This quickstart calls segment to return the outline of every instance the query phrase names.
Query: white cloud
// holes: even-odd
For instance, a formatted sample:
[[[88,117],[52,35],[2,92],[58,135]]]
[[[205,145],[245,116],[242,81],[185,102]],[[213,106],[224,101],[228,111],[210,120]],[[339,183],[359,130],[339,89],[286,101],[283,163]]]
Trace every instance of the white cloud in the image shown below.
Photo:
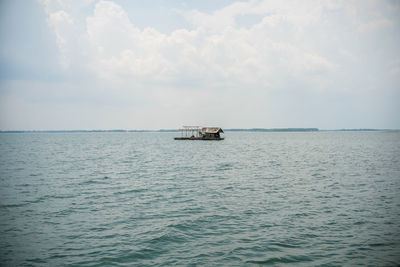
[[[54,32],[60,52],[60,64],[67,69],[84,69],[105,84],[104,88],[123,91],[126,98],[143,100],[147,104],[128,111],[135,113],[134,120],[140,121],[140,113],[146,113],[150,119],[142,124],[144,128],[152,128],[149,121],[161,116],[163,121],[177,123],[193,118],[200,123],[216,114],[222,118],[224,112],[234,114],[239,107],[243,112],[234,116],[244,123],[251,117],[261,128],[263,120],[273,120],[272,112],[283,113],[288,102],[302,107],[300,100],[306,105],[311,104],[314,92],[326,106],[331,104],[320,95],[322,91],[331,94],[337,93],[346,98],[363,99],[365,90],[377,91],[376,87],[382,84],[386,73],[393,76],[398,75],[398,64],[389,66],[382,63],[394,56],[394,48],[385,49],[384,45],[399,42],[391,35],[384,35],[386,42],[376,37],[386,31],[398,32],[399,22],[398,18],[399,4],[381,1],[296,1],[252,0],[245,2],[236,2],[223,8],[209,12],[194,10],[181,10],[176,12],[188,21],[192,27],[178,29],[166,34],[153,27],[138,27],[134,22],[140,18],[131,17],[123,7],[111,1],[61,1],[41,0],[48,16],[47,21]],[[240,21],[243,16],[257,17],[244,26]],[[289,109],[286,118],[292,117]]]
[[[56,36],[56,41],[60,51],[60,63],[64,68],[68,68],[70,64],[70,61],[68,53],[70,52],[69,50],[68,43],[72,40],[68,40],[66,34],[69,30],[69,27],[74,24],[74,21],[69,14],[62,10],[49,14],[48,21],[49,25],[53,28]]]
[[[391,20],[384,18],[380,18],[382,19],[376,19],[365,23],[360,25],[359,30],[363,33],[368,33],[377,31],[383,28],[392,26],[393,24]]]
[[[261,13],[260,8],[265,12],[273,12],[270,7],[266,8],[258,2],[236,3],[212,14],[204,14],[197,11],[188,11],[185,15],[194,19],[196,28],[192,30],[177,30],[168,35],[163,34],[152,28],[146,28],[142,30],[134,26],[125,11],[115,3],[104,1],[100,1],[95,8],[94,15],[87,18],[87,34],[93,53],[91,65],[94,71],[104,78],[116,81],[129,78],[165,82],[180,82],[191,79],[206,86],[223,85],[255,85],[263,87],[268,86],[274,83],[274,77],[278,77],[282,74],[295,76],[302,75],[318,75],[334,70],[336,63],[324,55],[295,43],[295,37],[284,40],[276,38],[282,30],[296,31],[305,24],[311,23],[309,19],[305,20],[283,14],[279,15],[266,15],[261,22],[248,29],[234,27],[234,17],[239,14]],[[299,21],[303,21],[303,25],[298,25]]]
[[[82,33],[84,33],[84,25],[82,25],[83,9],[96,0],[66,1],[68,0],[38,0],[42,5],[47,15],[47,22],[50,28],[54,31],[56,42],[60,52],[59,60],[61,66],[65,69],[69,69],[72,63],[75,58],[82,58],[82,52],[85,48],[81,46]],[[76,65],[82,64],[79,62],[75,62]]]

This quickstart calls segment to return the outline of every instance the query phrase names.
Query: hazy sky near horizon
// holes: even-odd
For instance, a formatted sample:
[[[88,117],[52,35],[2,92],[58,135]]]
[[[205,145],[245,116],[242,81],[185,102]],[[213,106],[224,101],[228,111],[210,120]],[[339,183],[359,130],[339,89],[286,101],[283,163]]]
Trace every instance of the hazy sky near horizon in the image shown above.
[[[323,129],[352,128],[400,128],[400,1],[367,0],[347,1],[293,1],[255,0],[245,1],[211,0],[193,1],[171,0],[138,1],[118,0],[113,1],[95,0],[48,0],[26,1],[2,0],[0,4],[0,130],[111,129],[146,129],[177,128],[183,125],[213,125],[228,128],[246,128],[315,127]]]

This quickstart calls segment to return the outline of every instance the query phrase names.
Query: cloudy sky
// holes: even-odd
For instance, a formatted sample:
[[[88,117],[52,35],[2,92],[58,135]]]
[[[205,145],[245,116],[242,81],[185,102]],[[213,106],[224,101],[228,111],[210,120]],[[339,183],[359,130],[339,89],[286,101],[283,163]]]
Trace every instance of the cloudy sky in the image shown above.
[[[214,125],[226,128],[240,128],[317,127],[321,129],[352,128],[400,128],[400,1],[296,1],[252,0],[248,1],[212,0],[193,1],[173,0],[135,1],[121,0],[110,1],[99,0],[37,0],[27,1],[1,0],[0,5],[0,130],[111,129],[146,129],[177,128],[183,125]]]

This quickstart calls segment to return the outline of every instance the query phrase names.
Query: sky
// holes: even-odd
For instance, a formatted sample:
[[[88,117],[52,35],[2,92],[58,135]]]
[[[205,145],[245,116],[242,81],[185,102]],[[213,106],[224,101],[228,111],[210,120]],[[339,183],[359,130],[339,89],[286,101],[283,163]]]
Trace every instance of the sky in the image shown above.
[[[174,0],[134,1],[122,0],[0,0],[0,130],[137,129],[174,129],[186,125],[219,126],[225,128],[263,128],[314,127],[322,129],[362,128],[400,129],[400,1],[369,0],[345,1],[298,1],[252,0],[248,1],[212,0],[192,1]]]

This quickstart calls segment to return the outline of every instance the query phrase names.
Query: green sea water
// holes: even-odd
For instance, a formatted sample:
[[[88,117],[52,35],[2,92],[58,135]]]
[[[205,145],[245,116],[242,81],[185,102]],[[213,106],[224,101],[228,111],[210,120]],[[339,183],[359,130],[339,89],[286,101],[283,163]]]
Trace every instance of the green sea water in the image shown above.
[[[228,266],[276,265],[305,266],[397,266],[400,262],[400,132],[322,132],[286,133],[226,132],[224,141],[173,141],[174,133],[50,133],[0,134],[0,266],[163,266],[167,265]]]

